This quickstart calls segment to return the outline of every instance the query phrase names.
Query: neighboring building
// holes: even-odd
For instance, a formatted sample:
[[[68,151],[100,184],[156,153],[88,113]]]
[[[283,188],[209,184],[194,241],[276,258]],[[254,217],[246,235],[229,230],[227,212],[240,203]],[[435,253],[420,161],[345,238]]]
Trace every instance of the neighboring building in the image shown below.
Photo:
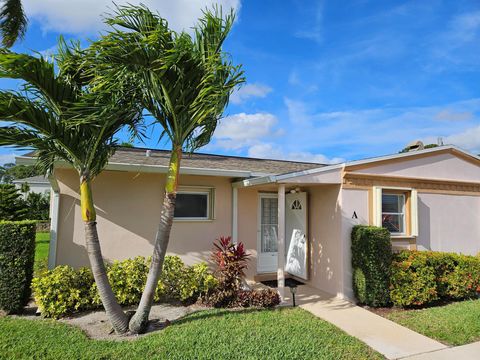
[[[50,183],[46,177],[42,176],[32,176],[34,177],[30,177],[22,179],[17,179],[12,181],[12,182],[17,188],[21,190],[23,183],[27,183],[29,187],[29,192],[31,192],[43,194],[47,193],[51,191],[51,187]]]
[[[182,163],[177,207],[168,252],[182,257],[186,263],[209,261],[213,240],[223,235],[232,235],[235,241],[242,241],[253,257],[246,275],[253,279],[282,277],[283,269],[317,288],[342,297],[352,298],[351,275],[350,233],[354,224],[383,225],[391,231],[393,248],[427,249],[472,254],[480,253],[480,158],[453,146],[441,146],[434,148],[333,165],[328,165],[200,154],[186,155]],[[93,183],[94,198],[97,207],[98,229],[104,256],[108,261],[141,255],[150,256],[160,214],[169,154],[165,151],[122,148],[115,153],[105,171]],[[55,169],[53,184],[52,240],[49,265],[67,264],[78,267],[88,265],[79,202],[79,180],[74,170],[61,165]],[[22,163],[32,163],[35,159],[26,156],[16,159]]]

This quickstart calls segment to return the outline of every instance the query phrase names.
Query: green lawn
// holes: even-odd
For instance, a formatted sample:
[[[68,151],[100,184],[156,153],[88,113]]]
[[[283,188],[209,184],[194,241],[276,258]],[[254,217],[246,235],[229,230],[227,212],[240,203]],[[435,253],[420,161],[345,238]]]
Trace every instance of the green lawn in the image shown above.
[[[89,340],[80,330],[52,320],[30,320],[8,317],[0,318],[0,352],[2,358],[81,359],[148,359],[152,358],[165,359],[383,359],[380,355],[355,338],[349,336],[334,326],[315,317],[302,309],[283,308],[275,310],[248,310],[233,312],[222,310],[209,310],[191,314],[162,331],[148,335],[138,340],[121,342]]]
[[[394,321],[415,331],[450,345],[461,345],[477,341],[480,341],[480,300],[470,300],[450,304],[445,306],[434,307],[420,310],[412,310],[396,312],[392,313],[387,316],[390,320]]]
[[[47,268],[48,262],[48,257],[50,237],[50,232],[37,232],[36,237],[35,261],[34,268],[34,273],[39,274],[43,270]]]

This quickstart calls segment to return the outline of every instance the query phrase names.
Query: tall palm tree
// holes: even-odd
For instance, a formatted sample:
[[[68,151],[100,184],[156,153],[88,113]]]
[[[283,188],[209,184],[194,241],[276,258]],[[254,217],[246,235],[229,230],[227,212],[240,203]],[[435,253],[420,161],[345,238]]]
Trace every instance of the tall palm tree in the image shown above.
[[[23,38],[25,33],[28,21],[23,8],[21,0],[2,0],[2,4],[0,8],[0,32],[2,39],[2,45],[7,48],[12,47],[18,38]]]
[[[164,199],[150,267],[145,288],[138,309],[130,321],[129,327],[131,332],[138,333],[145,329],[169,241],[175,205],[180,166],[183,153],[192,151],[208,144],[227,104],[231,93],[235,87],[244,81],[243,72],[240,66],[234,66],[226,53],[222,51],[222,46],[234,22],[234,14],[232,10],[225,18],[220,9],[206,10],[193,31],[193,36],[185,32],[177,33],[169,29],[167,21],[143,6],[117,7],[116,13],[105,20],[113,29],[92,46],[97,50],[97,83],[97,87],[107,87],[117,83],[118,79],[125,78],[141,90],[141,104],[163,128],[160,138],[166,137],[171,146],[171,155],[164,192]]]
[[[117,302],[108,280],[103,260],[97,231],[95,210],[91,185],[92,180],[103,170],[116,147],[114,136],[124,125],[136,127],[139,111],[129,103],[131,97],[126,94],[120,94],[93,92],[88,84],[91,79],[87,74],[90,67],[78,44],[67,44],[61,39],[55,63],[45,59],[3,50],[0,54],[0,77],[20,79],[26,82],[22,93],[11,91],[0,91],[0,122],[5,122],[6,126],[0,127],[0,146],[4,145],[35,149],[39,167],[46,172],[52,171],[55,163],[61,161],[70,164],[79,174],[81,212],[84,223],[86,246],[94,278],[97,284],[101,300],[114,329],[118,333],[128,332],[128,319]]]

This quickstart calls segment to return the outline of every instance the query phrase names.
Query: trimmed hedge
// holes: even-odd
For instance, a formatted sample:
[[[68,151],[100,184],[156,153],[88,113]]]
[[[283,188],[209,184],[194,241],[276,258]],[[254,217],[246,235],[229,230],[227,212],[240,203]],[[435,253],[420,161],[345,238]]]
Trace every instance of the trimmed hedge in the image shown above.
[[[353,227],[351,237],[352,243],[351,247],[352,253],[352,270],[353,288],[355,295],[360,303],[375,307],[386,306],[390,304],[390,294],[389,290],[390,278],[390,269],[392,261],[392,252],[390,234],[387,229],[378,227],[358,225]]]
[[[395,255],[392,266],[390,295],[394,305],[404,307],[423,306],[444,300],[460,300],[477,297],[480,292],[480,257],[462,255],[458,254],[427,251],[413,251],[405,250]]]
[[[35,250],[35,229],[36,223],[33,221],[21,221],[17,222],[5,221],[0,221],[0,309],[10,313],[16,313],[21,311],[23,307],[27,304],[31,294],[31,283],[33,274],[33,270]]]
[[[92,309],[101,306],[100,298],[90,269],[84,268],[76,270],[68,266],[59,266],[54,269],[45,273],[40,277],[33,279],[32,283],[35,299],[43,316],[57,318],[71,314],[77,311]],[[178,256],[166,256],[161,277],[155,295],[155,301],[168,300],[174,300],[188,302],[196,301],[199,297],[214,288],[217,284],[215,277],[209,272],[206,264],[202,263],[187,267]],[[121,305],[131,305],[139,302],[144,288],[151,259],[139,256],[135,258],[122,261],[116,261],[107,267],[107,274],[116,297]]]

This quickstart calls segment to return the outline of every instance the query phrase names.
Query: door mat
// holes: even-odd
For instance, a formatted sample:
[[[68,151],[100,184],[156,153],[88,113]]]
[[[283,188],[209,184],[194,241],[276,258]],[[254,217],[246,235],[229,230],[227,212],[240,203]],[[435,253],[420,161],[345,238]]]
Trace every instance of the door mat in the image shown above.
[[[290,279],[285,279],[285,286],[288,287],[293,287],[301,285],[303,285],[305,284],[295,279],[288,278]],[[269,287],[273,288],[277,288],[277,280],[270,280],[268,281],[262,281],[261,283]]]

